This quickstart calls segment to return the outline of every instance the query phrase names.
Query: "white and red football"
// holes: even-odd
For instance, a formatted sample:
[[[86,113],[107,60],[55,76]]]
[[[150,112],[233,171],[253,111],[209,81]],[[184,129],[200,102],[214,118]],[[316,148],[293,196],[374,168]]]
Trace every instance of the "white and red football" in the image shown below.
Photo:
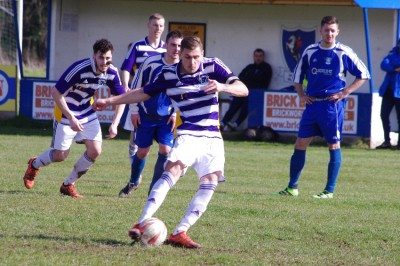
[[[167,230],[166,226],[163,221],[157,218],[153,217],[145,220],[141,223],[141,227],[143,228],[143,232],[140,239],[142,244],[146,246],[158,246],[162,244],[166,239],[167,235]]]

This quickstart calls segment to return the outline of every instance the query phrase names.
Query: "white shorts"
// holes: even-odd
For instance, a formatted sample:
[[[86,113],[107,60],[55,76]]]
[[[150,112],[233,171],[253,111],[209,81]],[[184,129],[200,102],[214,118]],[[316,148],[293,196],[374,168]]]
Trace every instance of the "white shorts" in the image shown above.
[[[192,166],[199,178],[200,178],[208,174],[220,171],[221,174],[218,178],[219,183],[225,181],[224,174],[224,166],[225,160],[223,139],[218,138],[198,137],[187,135],[181,135],[176,138],[173,147],[168,156],[168,161],[175,162],[179,160],[187,167]]]
[[[52,140],[51,147],[58,150],[68,150],[72,144],[73,140],[81,141],[86,140],[92,140],[102,142],[102,134],[100,124],[98,119],[89,122],[83,125],[84,128],[83,131],[79,132],[72,130],[70,126],[59,123],[56,121],[53,122],[53,136]]]
[[[123,127],[125,130],[134,131],[135,129],[133,125],[131,120],[131,116],[132,112],[130,108],[129,109],[125,120],[124,127]]]

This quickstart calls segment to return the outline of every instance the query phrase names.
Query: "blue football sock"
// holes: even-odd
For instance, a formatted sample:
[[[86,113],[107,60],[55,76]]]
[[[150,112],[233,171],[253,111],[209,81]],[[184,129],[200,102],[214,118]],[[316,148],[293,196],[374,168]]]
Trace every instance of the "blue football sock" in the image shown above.
[[[333,193],[336,185],[341,165],[341,149],[336,149],[334,150],[330,150],[330,160],[328,165],[327,182],[325,189],[327,191]]]
[[[164,171],[164,163],[165,163],[167,159],[167,155],[162,154],[158,153],[158,157],[156,163],[154,167],[154,171],[153,176],[149,189],[149,194],[151,190],[154,185],[158,180],[161,176]]]
[[[139,179],[142,172],[145,166],[146,158],[142,159],[140,159],[136,156],[138,155],[136,153],[133,157],[131,168],[131,174],[130,181],[128,181],[132,184],[139,185]]]
[[[288,186],[290,188],[297,188],[298,186],[298,181],[300,177],[301,172],[305,164],[306,154],[306,150],[303,150],[295,149],[290,162],[290,180]]]

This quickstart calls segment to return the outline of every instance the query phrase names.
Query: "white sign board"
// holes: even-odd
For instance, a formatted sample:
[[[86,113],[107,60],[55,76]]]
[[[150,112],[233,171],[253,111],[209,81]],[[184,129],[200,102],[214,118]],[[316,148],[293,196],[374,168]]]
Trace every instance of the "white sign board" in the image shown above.
[[[301,101],[296,93],[268,92],[264,92],[264,99],[263,125],[268,126],[278,131],[297,132],[299,127],[300,120],[304,109],[305,109],[305,103]],[[347,98],[347,102],[345,110],[345,115],[342,134],[357,134],[357,121],[358,99],[358,95],[351,95]]]

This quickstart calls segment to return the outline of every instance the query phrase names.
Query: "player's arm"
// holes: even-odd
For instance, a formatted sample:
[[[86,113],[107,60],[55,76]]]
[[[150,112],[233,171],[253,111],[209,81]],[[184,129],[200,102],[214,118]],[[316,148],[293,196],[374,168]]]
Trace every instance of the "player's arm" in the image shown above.
[[[355,91],[363,85],[367,79],[356,78],[348,87],[334,94],[329,97],[330,100],[337,100],[335,101],[341,100],[345,98]]]
[[[129,85],[130,75],[129,71],[125,70],[121,70],[121,73],[120,71],[122,86],[126,89],[124,90],[128,90],[129,89]]]
[[[125,108],[125,104],[120,104],[116,106],[116,107],[113,120],[109,128],[109,134],[107,135],[106,136],[107,139],[111,139],[117,136],[118,132],[118,126],[120,122],[120,120],[123,114]]]
[[[217,92],[225,92],[230,94],[236,97],[244,97],[248,96],[249,91],[246,85],[238,79],[237,79],[233,82],[229,84],[224,84],[219,82],[215,80],[210,79],[208,83],[204,88],[204,91],[209,94]]]
[[[93,107],[96,111],[98,110],[102,110],[108,106],[110,105],[123,104],[134,103],[138,103],[149,99],[151,95],[144,93],[143,88],[137,88],[139,89],[132,90],[120,95],[107,98],[99,99],[95,100]]]
[[[298,95],[301,100],[302,101],[303,101],[307,104],[311,104],[313,101],[312,97],[309,96],[305,94],[303,86],[303,84],[297,83],[295,82],[293,85]]]
[[[71,128],[75,131],[80,131],[84,130],[82,125],[79,121],[73,114],[69,108],[63,95],[58,91],[56,87],[52,87],[51,94],[56,104],[60,109],[64,116],[69,120]]]

